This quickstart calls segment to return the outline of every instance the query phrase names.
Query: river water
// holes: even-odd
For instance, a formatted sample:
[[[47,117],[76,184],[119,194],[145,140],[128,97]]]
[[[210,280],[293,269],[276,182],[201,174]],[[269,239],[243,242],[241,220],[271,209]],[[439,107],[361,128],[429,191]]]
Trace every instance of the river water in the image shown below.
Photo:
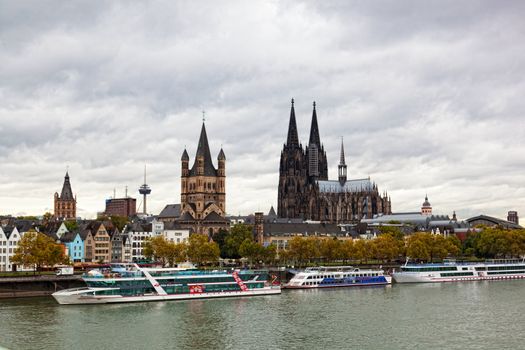
[[[56,304],[53,298],[37,298],[0,301],[0,345],[9,349],[326,349],[525,349],[525,280],[510,281],[399,285],[385,287],[282,291],[282,295],[246,298],[142,303],[115,305],[97,305],[63,306]]]

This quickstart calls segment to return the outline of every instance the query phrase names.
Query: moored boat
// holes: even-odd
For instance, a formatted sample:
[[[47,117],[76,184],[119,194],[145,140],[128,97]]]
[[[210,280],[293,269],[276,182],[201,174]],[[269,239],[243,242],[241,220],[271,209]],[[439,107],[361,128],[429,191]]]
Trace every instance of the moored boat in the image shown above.
[[[305,289],[318,288],[341,287],[371,286],[376,285],[385,285],[391,283],[391,276],[385,275],[383,269],[362,269],[349,266],[345,266],[327,267],[322,266],[307,268],[303,271],[296,274],[287,284],[282,287],[286,289]]]
[[[194,269],[178,268],[142,268],[135,264],[112,264],[112,268],[105,271],[93,270],[82,277],[88,287],[62,290],[52,294],[59,304],[95,304],[154,301],[230,297],[240,297],[278,294],[281,292],[280,287],[271,285],[268,280],[269,275],[267,270],[238,270],[228,271],[224,270],[206,271]]]
[[[413,283],[436,282],[459,282],[468,281],[491,280],[525,279],[525,259],[521,260],[515,259],[494,259],[479,263],[457,262],[453,260],[446,260],[442,263],[438,264],[411,264],[407,263],[401,267],[399,271],[393,273],[393,278],[396,283]]]

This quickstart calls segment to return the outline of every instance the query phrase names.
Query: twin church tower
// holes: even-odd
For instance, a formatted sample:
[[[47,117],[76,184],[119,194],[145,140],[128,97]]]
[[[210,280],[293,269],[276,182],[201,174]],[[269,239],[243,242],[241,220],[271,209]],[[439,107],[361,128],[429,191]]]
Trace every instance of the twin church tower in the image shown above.
[[[313,107],[309,142],[304,150],[299,140],[294,105],[294,101],[292,98],[287,140],[281,153],[279,173],[278,200],[278,216],[284,218],[298,218],[329,223],[347,223],[359,220],[363,218],[371,218],[376,214],[391,214],[391,201],[386,193],[380,194],[376,185],[368,178],[351,180],[347,180],[347,166],[345,162],[344,148],[341,142],[340,162],[338,166],[338,180],[329,180],[327,156],[320,138],[315,101]]]
[[[313,107],[309,141],[304,149],[299,141],[293,98],[292,100],[287,139],[280,156],[278,195],[278,216],[282,218],[297,218],[328,223],[344,223],[355,222],[363,218],[371,218],[376,214],[391,214],[391,201],[386,193],[380,194],[376,185],[368,178],[348,180],[343,144],[341,142],[341,149],[337,180],[328,180],[328,163],[325,150],[320,138],[315,101]],[[190,157],[185,149],[181,158],[181,213],[176,222],[181,228],[189,228],[196,232],[210,235],[222,228],[227,229],[230,223],[226,218],[226,159],[224,151],[220,149],[217,159],[218,167],[214,166],[210,151],[205,125],[203,121],[195,159],[190,169]],[[76,199],[72,194],[68,173],[66,175],[61,195],[55,194],[55,217],[64,218],[76,218]]]

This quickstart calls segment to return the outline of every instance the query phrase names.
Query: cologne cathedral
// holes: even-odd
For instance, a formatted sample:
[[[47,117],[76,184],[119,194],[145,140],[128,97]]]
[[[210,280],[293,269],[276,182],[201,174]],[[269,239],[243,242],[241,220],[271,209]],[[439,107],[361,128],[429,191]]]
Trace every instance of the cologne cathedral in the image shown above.
[[[282,150],[280,161],[278,196],[278,216],[282,218],[296,218],[327,223],[347,223],[356,222],[364,218],[371,218],[377,214],[391,214],[391,202],[386,192],[380,195],[377,185],[368,178],[347,180],[347,166],[345,162],[343,143],[341,143],[340,162],[338,166],[338,180],[328,180],[328,165],[326,153],[320,139],[315,102],[313,106],[313,111],[308,145],[304,148],[299,141],[294,106],[294,100],[292,100],[287,140]]]

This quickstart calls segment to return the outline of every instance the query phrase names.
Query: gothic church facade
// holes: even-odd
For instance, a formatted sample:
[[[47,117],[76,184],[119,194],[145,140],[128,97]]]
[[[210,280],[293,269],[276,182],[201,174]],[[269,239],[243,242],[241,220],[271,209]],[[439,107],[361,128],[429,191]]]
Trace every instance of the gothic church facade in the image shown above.
[[[391,202],[386,192],[380,195],[377,185],[368,178],[348,180],[343,146],[341,142],[340,162],[338,168],[338,180],[328,180],[328,165],[326,153],[320,139],[315,102],[314,101],[309,141],[305,149],[299,141],[294,106],[294,100],[292,99],[287,140],[281,153],[279,176],[278,199],[278,216],[282,218],[301,218],[305,220],[319,221],[327,223],[347,223],[356,222],[364,218],[371,218],[377,214],[391,214]]]

